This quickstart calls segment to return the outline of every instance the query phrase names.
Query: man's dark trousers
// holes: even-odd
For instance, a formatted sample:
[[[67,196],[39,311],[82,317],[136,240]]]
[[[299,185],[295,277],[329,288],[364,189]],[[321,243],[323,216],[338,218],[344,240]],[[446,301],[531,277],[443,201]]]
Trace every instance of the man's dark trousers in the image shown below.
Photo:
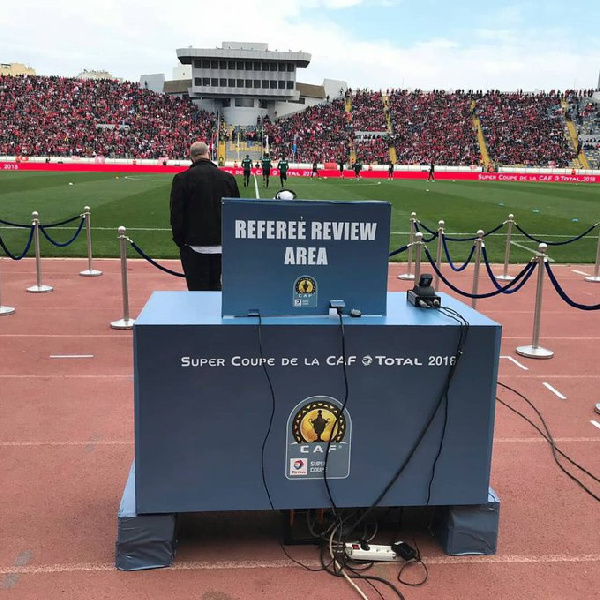
[[[187,286],[189,291],[221,291],[222,254],[210,254],[198,253],[188,246],[182,246],[180,249],[180,257],[182,265],[186,278]]]

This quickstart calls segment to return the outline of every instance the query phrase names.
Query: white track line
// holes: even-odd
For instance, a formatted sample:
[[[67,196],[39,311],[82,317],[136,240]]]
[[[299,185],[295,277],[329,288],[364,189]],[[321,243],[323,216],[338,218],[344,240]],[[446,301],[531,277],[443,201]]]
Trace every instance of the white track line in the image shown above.
[[[587,273],[583,272],[579,270],[571,269],[572,272],[586,277],[591,276]]]
[[[543,555],[537,556],[515,555],[469,556],[446,556],[428,557],[427,562],[431,564],[448,564],[455,565],[477,563],[485,564],[510,563],[538,564],[549,563],[587,563],[600,562],[600,555],[594,554],[587,555]],[[300,566],[288,560],[258,561],[252,560],[244,561],[175,562],[168,570],[196,571],[223,570],[274,569],[300,569]],[[68,572],[115,572],[114,562],[110,563],[74,563],[60,564],[12,566],[0,567],[0,574],[38,574]],[[320,568],[321,564],[314,560],[304,560],[304,564],[311,567]]]
[[[564,400],[568,399],[564,395],[557,390],[551,385],[547,382],[544,381],[543,384],[547,389],[553,393],[559,398],[563,400]]]
[[[515,364],[520,368],[527,371],[529,369],[523,365],[511,356],[507,356],[501,355],[500,358],[508,359],[509,360]]]
[[[89,440],[85,441],[70,441],[58,442],[46,441],[38,442],[32,441],[14,442],[0,442],[0,447],[28,447],[51,446],[86,446],[90,444]],[[95,445],[133,445],[135,441],[117,440],[96,440],[92,442]],[[556,442],[560,441],[559,439],[555,439]]]
[[[70,359],[89,358],[94,358],[94,354],[83,354],[81,355],[50,355],[51,360],[52,359]]]
[[[600,424],[599,422],[595,420],[591,420],[590,422],[596,427],[600,429]]]

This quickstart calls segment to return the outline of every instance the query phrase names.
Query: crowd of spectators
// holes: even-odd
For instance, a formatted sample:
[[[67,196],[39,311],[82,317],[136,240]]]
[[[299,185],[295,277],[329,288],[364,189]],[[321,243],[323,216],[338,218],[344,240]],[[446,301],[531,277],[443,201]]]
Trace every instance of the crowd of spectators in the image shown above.
[[[89,157],[94,156],[144,158],[158,158],[162,157],[183,158],[187,156],[192,141],[210,138],[215,120],[214,115],[198,110],[189,99],[157,94],[134,83],[109,80],[81,80],[58,77],[26,76],[0,76],[0,155],[73,156]]]
[[[218,139],[225,140],[269,143],[270,154],[304,163],[349,162],[352,154],[363,164],[388,164],[393,146],[399,164],[479,165],[482,160],[472,116],[479,116],[490,157],[497,165],[567,166],[576,153],[565,137],[565,116],[562,109],[560,92],[529,94],[521,92],[509,93],[458,90],[454,92],[391,89],[384,92],[364,90],[347,91],[346,95],[272,121],[267,116],[259,120],[255,127],[232,128],[222,121],[217,124],[215,115],[198,109],[190,99],[154,93],[134,83],[109,80],[84,80],[56,77],[26,76],[0,76],[0,155],[13,155],[154,158],[185,158],[192,141]],[[568,115],[581,128],[592,122],[600,132],[600,117],[597,106],[591,104],[581,92],[566,92],[570,108]]]
[[[571,118],[577,130],[578,136],[578,149],[583,150],[586,157],[591,168],[600,168],[600,104],[592,100],[594,90],[581,90],[577,91],[567,91],[565,94],[569,107],[567,118]]]
[[[410,92],[398,89],[388,91],[388,101],[393,133],[392,142],[396,150],[397,162],[401,164],[424,164],[431,163],[453,165],[480,165],[480,151],[476,134],[473,128],[470,94],[462,91],[452,93],[441,90],[435,90],[428,92],[417,90]]]
[[[561,103],[561,95],[555,92],[530,94],[521,92],[509,93],[502,93],[498,91],[489,91],[476,99],[476,112],[479,117],[491,160],[502,165],[548,166],[567,167],[576,154],[565,137],[565,120]]]

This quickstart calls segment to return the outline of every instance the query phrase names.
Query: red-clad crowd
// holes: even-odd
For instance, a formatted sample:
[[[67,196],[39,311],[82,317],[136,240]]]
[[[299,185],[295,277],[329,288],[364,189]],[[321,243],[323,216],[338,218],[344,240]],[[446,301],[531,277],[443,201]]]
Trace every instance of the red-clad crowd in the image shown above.
[[[73,156],[92,156],[150,158],[168,157],[181,158],[187,156],[190,144],[197,139],[209,139],[214,123],[214,115],[199,110],[187,99],[158,94],[140,87],[135,83],[106,80],[81,80],[57,77],[27,76],[17,77],[0,75],[0,155]]]
[[[552,166],[567,167],[575,154],[565,135],[565,119],[561,105],[561,95],[555,92],[530,94],[520,92],[512,93],[503,93],[496,91],[489,91],[476,99],[476,112],[480,119],[490,158],[498,164],[507,165]]]
[[[388,130],[381,92],[363,91],[357,90],[351,100],[351,112],[348,121],[354,132],[387,132]]]
[[[470,95],[460,91],[452,93],[436,90],[430,92],[398,90],[389,90],[389,108],[393,131],[393,140],[398,164],[422,164],[431,163],[453,165],[478,165],[480,161],[480,152],[477,137],[473,127]]]

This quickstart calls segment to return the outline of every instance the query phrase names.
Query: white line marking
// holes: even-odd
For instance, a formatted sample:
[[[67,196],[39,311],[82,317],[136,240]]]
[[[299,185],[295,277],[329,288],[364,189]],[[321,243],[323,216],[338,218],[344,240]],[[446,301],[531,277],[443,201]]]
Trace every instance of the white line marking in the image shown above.
[[[509,360],[515,364],[520,368],[527,371],[528,369],[529,371],[528,367],[526,367],[519,362],[517,360],[510,356],[502,356],[501,354],[500,358],[508,359]]]
[[[600,429],[600,423],[597,421],[593,420],[589,421],[596,427]]]
[[[553,393],[559,398],[563,400],[564,400],[568,399],[561,393],[548,383],[544,381],[543,384],[547,389]]]
[[[89,358],[94,358],[94,354],[86,354],[82,355],[50,355],[50,358],[55,359],[68,359]]]
[[[579,270],[571,269],[572,272],[583,276],[589,276],[589,274],[581,271]]]
[[[258,184],[257,177],[256,179],[256,174],[253,174],[255,187],[255,191],[256,199],[260,199]]]
[[[71,441],[57,442],[47,441],[37,442],[33,441],[29,442],[28,441],[18,442],[0,442],[0,447],[28,447],[51,446],[85,446],[91,443],[89,440],[87,441]],[[134,441],[114,440],[98,440],[93,442],[96,445],[133,445]],[[561,440],[555,439],[557,442]]]
[[[547,443],[547,439],[540,437],[534,438],[495,438],[493,442],[500,443]],[[595,442],[600,442],[600,438],[596,438],[584,437],[580,438],[576,437],[565,437],[563,438],[554,438],[554,442],[568,443],[575,442],[579,443],[588,442],[597,443]]]
[[[519,243],[512,240],[510,241],[511,245],[514,245],[518,247],[526,250],[537,256],[541,255],[538,251],[530,248],[529,247]],[[548,261],[552,263],[553,262],[555,262],[555,260],[549,257],[548,256]]]
[[[600,555],[552,555],[530,556],[519,555],[465,556],[446,556],[428,557],[428,562],[432,564],[461,564],[480,563],[484,564],[503,563],[528,563],[532,564],[549,563],[585,563],[600,562]],[[245,561],[233,561],[175,562],[168,570],[198,571],[213,570],[279,569],[301,569],[298,565],[288,560],[260,561],[251,560]],[[109,563],[78,563],[39,565],[10,566],[0,567],[0,574],[33,574],[71,572],[109,571],[114,572],[114,562]],[[305,565],[316,568],[321,566],[319,562],[314,560],[304,560]]]

